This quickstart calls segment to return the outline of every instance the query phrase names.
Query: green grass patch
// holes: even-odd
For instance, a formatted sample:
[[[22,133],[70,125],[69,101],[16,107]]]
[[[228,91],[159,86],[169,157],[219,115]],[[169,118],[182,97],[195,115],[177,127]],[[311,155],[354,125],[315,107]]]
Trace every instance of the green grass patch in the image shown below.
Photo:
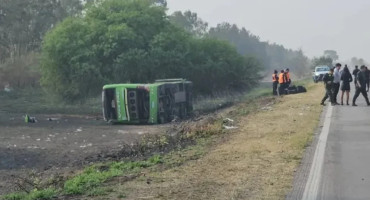
[[[86,194],[94,190],[99,193],[98,188],[105,182],[110,179],[114,177],[120,176],[126,173],[130,172],[134,173],[144,168],[148,168],[153,166],[162,162],[160,156],[152,156],[149,160],[145,161],[129,162],[114,162],[107,165],[96,165],[86,168],[84,172],[69,180],[65,182],[63,190],[65,194],[70,195],[79,195]]]
[[[52,188],[46,188],[48,189],[39,190],[35,189],[33,190],[29,193],[14,193],[6,195],[1,199],[5,200],[48,200],[52,199],[57,196],[58,193],[56,189]]]
[[[80,174],[68,180],[64,183],[64,187],[59,190],[53,188],[49,188],[40,190],[36,189],[28,193],[24,192],[12,193],[1,197],[2,200],[47,200],[52,199],[61,195],[76,195],[99,196],[105,195],[112,191],[111,189],[102,187],[103,184],[110,179],[116,177],[121,176],[127,173],[139,173],[142,169],[152,167],[158,164],[163,162],[161,157],[158,154],[144,161],[124,162],[114,162],[106,164],[98,164],[88,167]]]

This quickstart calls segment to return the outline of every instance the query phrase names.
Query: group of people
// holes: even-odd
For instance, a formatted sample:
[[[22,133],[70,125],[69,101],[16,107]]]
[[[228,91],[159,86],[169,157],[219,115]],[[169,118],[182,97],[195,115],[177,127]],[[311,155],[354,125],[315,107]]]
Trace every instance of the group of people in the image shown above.
[[[281,95],[285,94],[285,89],[289,88],[289,87],[291,83],[290,72],[289,68],[285,69],[287,70],[281,70],[279,75],[277,70],[274,70],[274,72],[272,76],[273,86],[273,95]]]
[[[346,105],[350,105],[349,103],[349,99],[351,87],[351,82],[354,82],[355,90],[356,88],[355,94],[352,100],[352,106],[357,106],[356,101],[361,93],[364,97],[368,106],[370,106],[370,104],[367,93],[369,91],[370,75],[370,70],[368,70],[366,66],[361,66],[360,69],[356,66],[352,74],[349,70],[348,66],[346,64],[343,70],[341,70],[342,65],[338,62],[333,69],[332,67],[329,72],[323,77],[323,81],[325,85],[326,92],[324,97],[321,102],[321,105],[325,105],[325,101],[330,98],[331,105],[335,106],[336,105],[344,105],[344,96],[346,93]],[[337,97],[340,89],[342,91],[341,98],[341,103],[339,104],[337,100]]]

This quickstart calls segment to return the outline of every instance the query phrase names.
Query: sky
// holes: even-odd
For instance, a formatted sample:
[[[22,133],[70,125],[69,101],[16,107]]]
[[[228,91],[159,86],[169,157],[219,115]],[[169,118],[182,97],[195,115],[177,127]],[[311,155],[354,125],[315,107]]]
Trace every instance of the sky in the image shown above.
[[[261,40],[284,45],[286,48],[297,49],[301,48],[307,56],[311,57],[323,55],[324,50],[332,49],[337,51],[341,61],[348,60],[353,57],[358,57],[370,61],[370,26],[368,22],[370,18],[370,0],[262,0],[167,0],[170,13],[179,10],[183,11],[190,10],[197,13],[199,17],[208,22],[210,26],[214,26],[221,22],[235,23],[240,27],[244,27],[255,35],[260,36]]]

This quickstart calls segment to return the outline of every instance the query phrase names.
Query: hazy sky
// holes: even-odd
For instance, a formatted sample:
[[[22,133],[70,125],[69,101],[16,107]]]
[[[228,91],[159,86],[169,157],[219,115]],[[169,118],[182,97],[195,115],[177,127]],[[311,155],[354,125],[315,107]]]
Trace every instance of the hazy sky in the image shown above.
[[[354,56],[363,58],[370,62],[370,25],[369,21],[370,17],[370,0],[261,0],[168,0],[169,13],[180,9],[181,11],[190,10],[197,13],[199,17],[208,22],[213,26],[220,22],[227,22],[234,23],[249,30],[254,34],[260,36],[262,40],[273,42],[284,45],[286,47],[296,49],[301,48],[309,57],[322,55],[324,50],[329,49],[337,50],[341,60],[349,59]]]

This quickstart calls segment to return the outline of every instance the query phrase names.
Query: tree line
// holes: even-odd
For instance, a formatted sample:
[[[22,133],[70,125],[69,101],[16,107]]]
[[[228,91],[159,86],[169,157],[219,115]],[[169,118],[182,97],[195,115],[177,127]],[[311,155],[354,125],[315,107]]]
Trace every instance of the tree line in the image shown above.
[[[16,76],[8,79],[13,85],[33,85],[40,80],[42,87],[65,100],[75,100],[99,94],[103,84],[127,82],[150,82],[160,78],[184,77],[194,82],[197,94],[213,94],[227,90],[244,90],[255,86],[261,78],[262,72],[289,67],[295,72],[301,74],[308,70],[309,60],[301,50],[290,50],[281,45],[264,42],[244,28],[227,23],[222,23],[212,28],[195,13],[189,12],[176,12],[167,16],[166,0],[91,0],[87,1],[73,0],[0,0],[0,42],[0,83],[8,77]]]
[[[254,57],[258,59],[266,72],[270,74],[272,70],[276,69],[291,68],[292,72],[302,76],[309,71],[310,60],[304,54],[302,50],[295,50],[287,49],[282,45],[271,43],[261,41],[259,37],[251,33],[245,28],[240,28],[235,24],[231,24],[226,22],[218,24],[216,27],[208,27],[208,24],[198,17],[197,14],[190,11],[181,12],[177,11],[170,16],[170,20],[175,24],[183,28],[197,37],[209,37],[227,41],[233,45],[241,55]]]
[[[258,73],[261,69],[259,63],[255,58],[241,56],[228,42],[208,37],[200,38],[194,37],[182,28],[176,26],[168,20],[165,6],[149,0],[107,0],[97,4],[90,5],[83,16],[69,17],[49,32],[43,40],[41,67],[42,77],[41,82],[43,86],[52,92],[67,100],[74,100],[99,93],[103,84],[128,82],[135,83],[146,83],[158,79],[182,77],[194,81],[195,94],[213,94],[221,91],[246,89],[257,84],[259,78]]]

